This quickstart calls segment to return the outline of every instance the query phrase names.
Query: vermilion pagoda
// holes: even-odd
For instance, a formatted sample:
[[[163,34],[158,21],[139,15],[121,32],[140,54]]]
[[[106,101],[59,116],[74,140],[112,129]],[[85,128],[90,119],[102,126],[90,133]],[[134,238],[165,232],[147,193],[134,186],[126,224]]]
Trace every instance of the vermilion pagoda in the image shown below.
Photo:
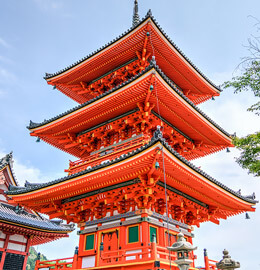
[[[79,227],[79,247],[73,259],[72,269],[163,269],[178,269],[174,263],[175,253],[169,254],[166,247],[175,242],[177,233],[183,232],[188,241],[192,242],[192,225],[199,226],[201,222],[210,221],[218,224],[219,220],[247,211],[254,211],[255,197],[243,196],[223,185],[190,163],[190,160],[208,155],[232,146],[232,137],[200,110],[196,105],[220,94],[220,90],[202,74],[172,42],[156,22],[150,11],[143,20],[139,21],[136,2],[133,27],[118,38],[104,47],[71,66],[54,74],[46,74],[46,82],[79,103],[78,107],[38,124],[30,122],[31,135],[77,157],[79,161],[71,162],[67,171],[69,176],[47,183],[7,192],[13,201],[54,218],[58,217],[67,221],[77,223]],[[62,262],[55,264],[66,268],[70,266]],[[45,263],[38,263],[38,269],[46,267]],[[151,243],[153,233],[156,237],[156,243]]]
[[[14,190],[19,188],[13,172],[12,163],[13,165],[12,153],[11,153],[0,159],[0,269],[7,270],[25,270],[30,248],[31,246],[46,243],[64,237],[68,237],[68,233],[72,231],[73,227],[69,225],[62,225],[60,221],[50,221],[37,213],[25,207],[20,207],[17,203],[11,204],[7,201],[6,191],[10,188]],[[26,186],[30,185],[27,181]]]

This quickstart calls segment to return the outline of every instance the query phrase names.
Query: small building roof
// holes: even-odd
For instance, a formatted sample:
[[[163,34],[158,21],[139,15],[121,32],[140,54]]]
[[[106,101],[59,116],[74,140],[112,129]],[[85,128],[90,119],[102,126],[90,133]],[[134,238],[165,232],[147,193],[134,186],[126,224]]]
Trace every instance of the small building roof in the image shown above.
[[[74,226],[70,225],[62,224],[60,224],[56,221],[52,221],[48,219],[47,219],[40,215],[32,212],[30,212],[26,209],[22,207],[10,205],[10,204],[0,202],[0,223],[3,222],[9,223],[13,225],[20,226],[22,226],[35,230],[59,233],[67,233],[73,231]]]

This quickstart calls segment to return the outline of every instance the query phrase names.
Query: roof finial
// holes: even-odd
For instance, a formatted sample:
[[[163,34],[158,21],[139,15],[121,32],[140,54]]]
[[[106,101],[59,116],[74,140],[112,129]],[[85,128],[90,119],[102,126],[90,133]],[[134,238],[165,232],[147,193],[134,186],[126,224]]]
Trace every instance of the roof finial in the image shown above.
[[[133,22],[132,26],[134,27],[140,22],[140,18],[138,12],[138,0],[135,0],[134,5],[133,21]]]

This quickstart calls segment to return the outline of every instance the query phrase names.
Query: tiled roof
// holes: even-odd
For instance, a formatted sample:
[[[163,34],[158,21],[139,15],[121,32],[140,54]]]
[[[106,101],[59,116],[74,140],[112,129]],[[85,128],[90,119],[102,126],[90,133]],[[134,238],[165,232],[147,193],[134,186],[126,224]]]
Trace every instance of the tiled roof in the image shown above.
[[[108,95],[118,90],[137,79],[147,72],[154,68],[160,75],[168,84],[171,88],[175,91],[186,101],[199,113],[218,129],[226,135],[229,136],[231,135],[227,132],[216,123],[200,109],[180,91],[176,85],[166,76],[156,63],[156,62],[152,60],[150,64],[146,69],[139,73],[138,74],[127,81],[109,90],[94,98],[67,111],[54,117],[44,121],[41,123],[35,123],[31,121],[30,122],[28,127],[26,128],[31,129],[33,129],[52,122],[58,119],[76,111],[83,108],[107,95]]]
[[[45,183],[34,186],[27,186],[29,187],[11,189],[5,193],[9,195],[14,195],[21,194],[34,191],[43,188],[47,187],[84,175],[94,171],[122,161],[139,153],[147,149],[156,143],[159,142],[178,159],[182,162],[187,165],[195,171],[206,178],[211,182],[215,184],[231,194],[247,202],[254,204],[258,202],[255,199],[254,193],[252,196],[243,196],[238,192],[234,191],[218,181],[213,178],[199,168],[194,165],[183,157],[177,152],[160,136],[155,132],[154,136],[150,142],[133,151],[123,155],[113,160],[107,162],[82,171],[50,182]]]
[[[25,209],[7,204],[3,203],[0,203],[0,222],[3,221],[15,223],[17,226],[22,225],[34,228],[40,230],[47,230],[51,232],[64,232],[64,233],[73,231],[73,226],[71,225],[67,225],[59,224],[60,220],[59,222],[55,221],[51,221],[39,215],[32,214],[26,211]]]
[[[143,22],[149,18],[151,19],[160,31],[170,43],[182,56],[200,75],[214,87],[220,91],[222,90],[217,86],[202,73],[180,49],[170,38],[164,31],[158,23],[152,14],[151,10],[149,10],[144,18],[138,23],[133,26],[127,30],[122,34],[108,43],[103,46],[99,49],[90,54],[71,65],[53,74],[47,73],[44,79],[48,79],[63,73],[92,57],[103,50],[110,46],[139,27]]]

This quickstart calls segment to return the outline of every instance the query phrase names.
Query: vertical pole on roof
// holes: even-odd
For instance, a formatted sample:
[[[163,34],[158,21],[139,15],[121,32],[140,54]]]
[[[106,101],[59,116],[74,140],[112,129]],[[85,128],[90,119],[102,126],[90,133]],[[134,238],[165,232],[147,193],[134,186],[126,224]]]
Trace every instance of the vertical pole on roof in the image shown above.
[[[133,17],[132,26],[134,27],[140,22],[140,18],[138,12],[138,0],[135,0],[134,4],[134,8]]]

